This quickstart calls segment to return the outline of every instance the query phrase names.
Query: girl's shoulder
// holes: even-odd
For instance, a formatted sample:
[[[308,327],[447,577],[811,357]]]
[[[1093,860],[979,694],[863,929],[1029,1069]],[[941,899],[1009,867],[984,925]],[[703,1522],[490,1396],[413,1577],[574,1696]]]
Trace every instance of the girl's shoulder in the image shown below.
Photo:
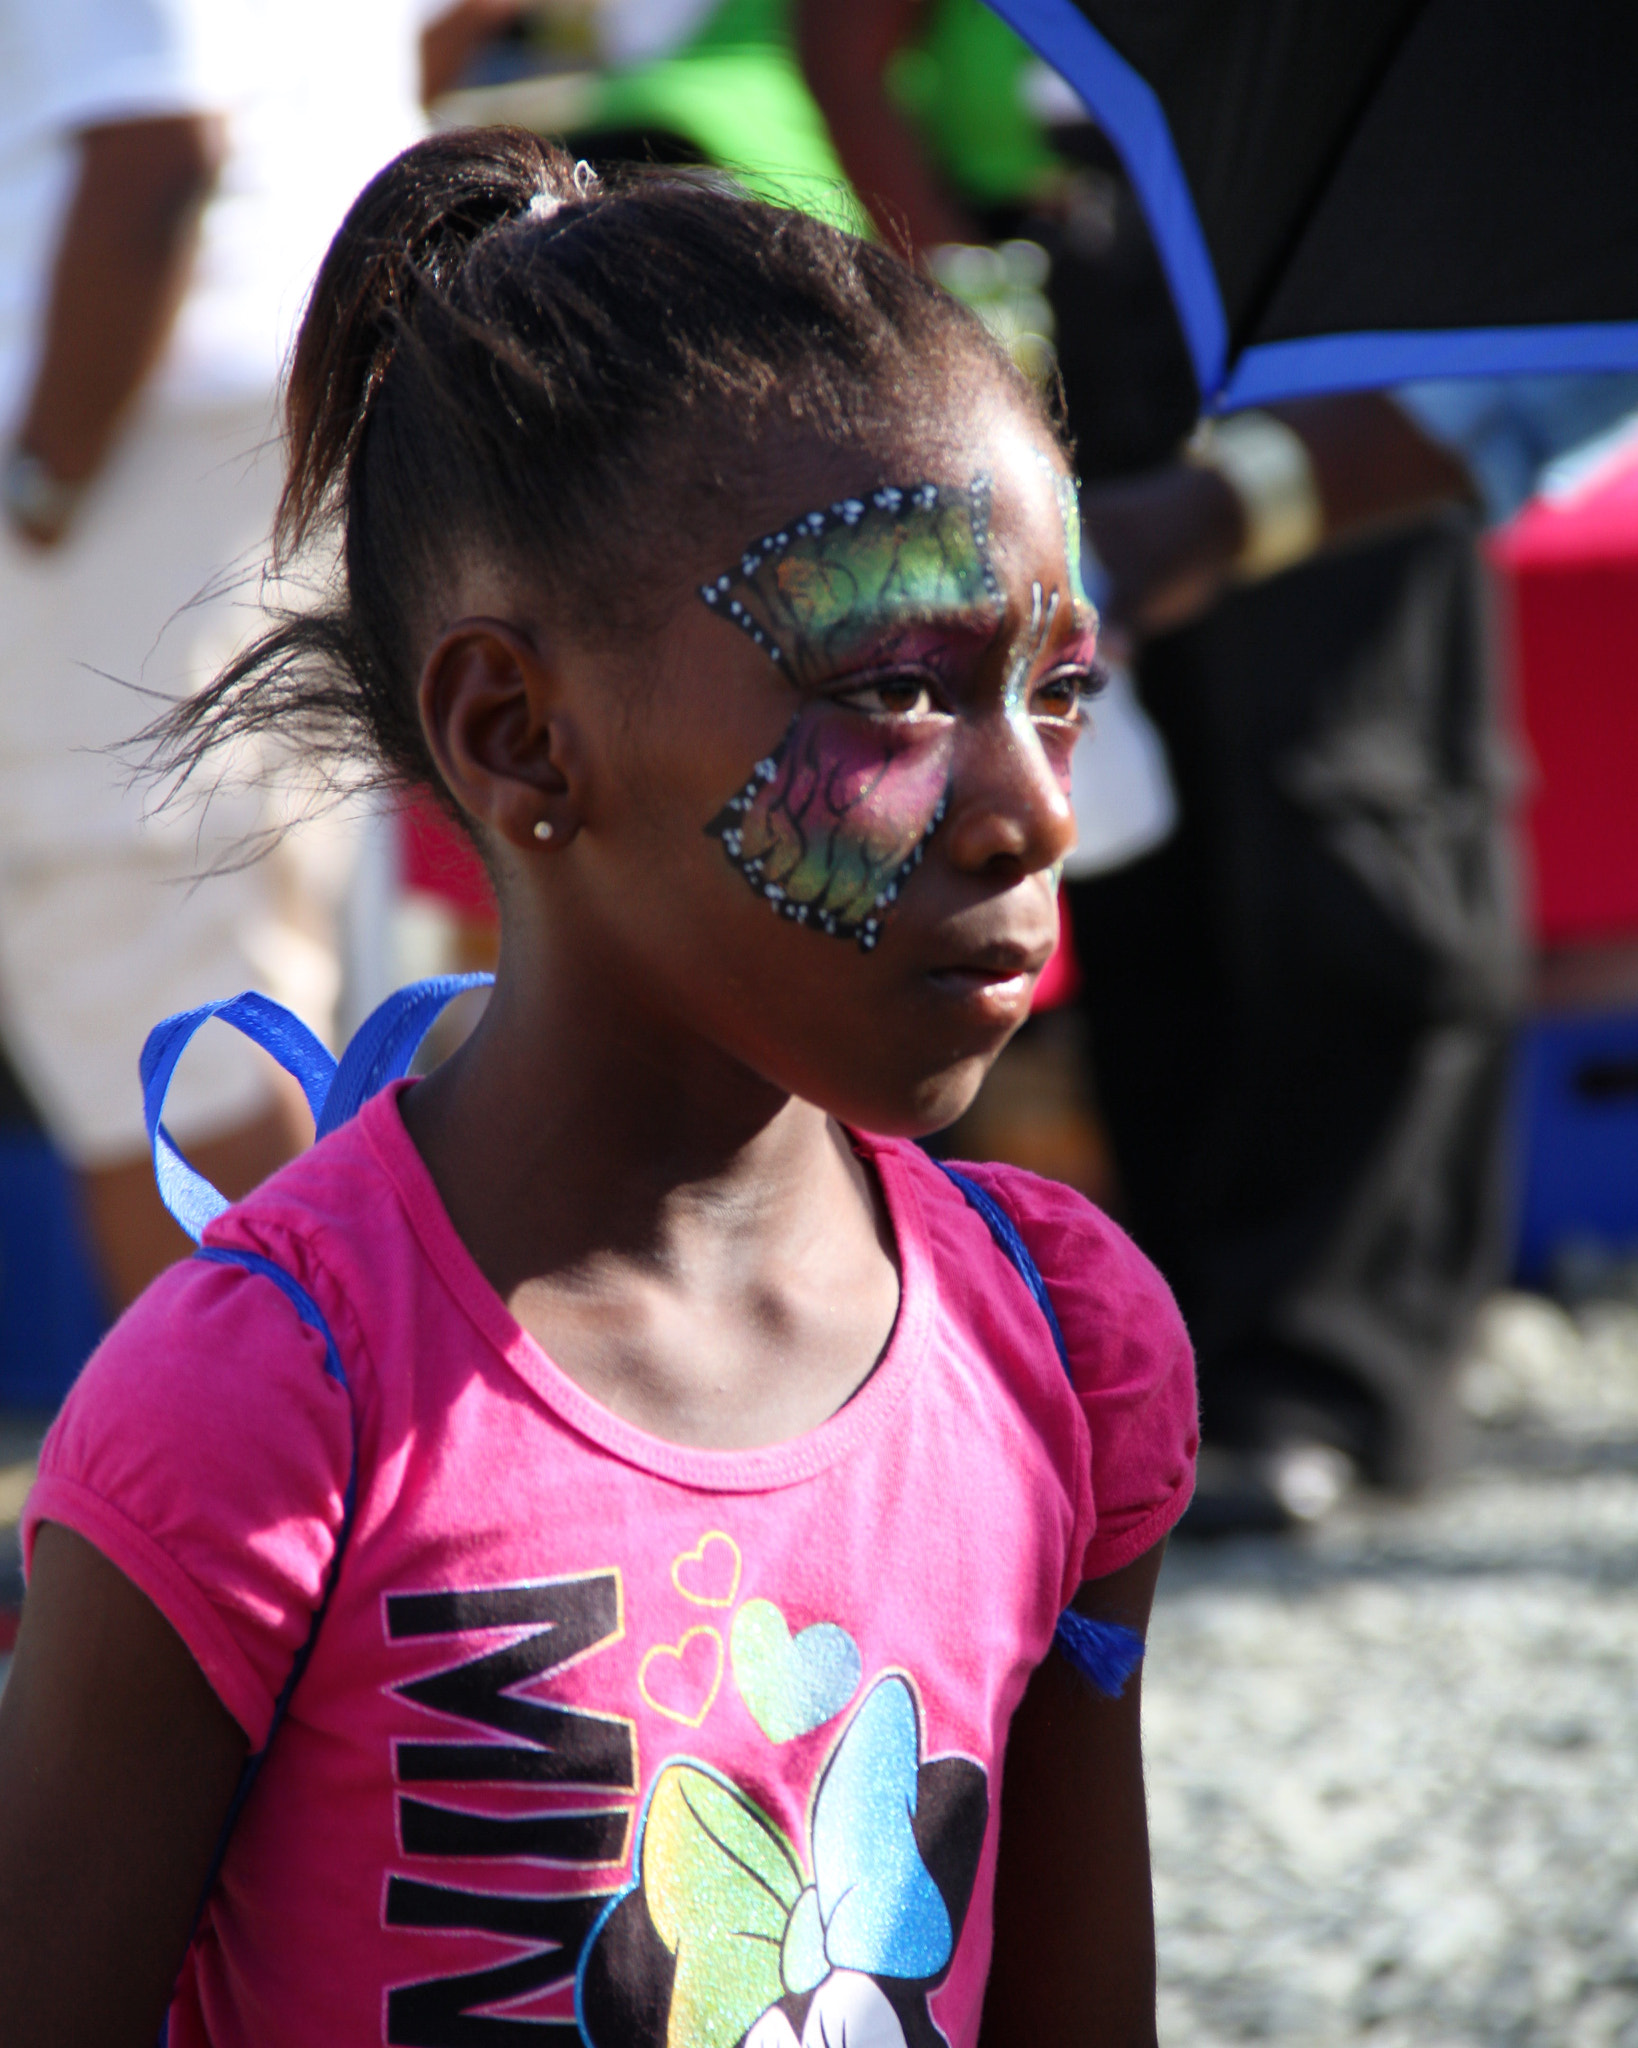
[[[412,1255],[413,1230],[372,1141],[371,1124],[397,1109],[382,1100],[210,1224],[201,1251],[164,1272],[117,1322],[85,1366],[48,1436],[24,1519],[25,1556],[41,1521],[64,1523],[103,1551],[170,1619],[253,1744],[264,1735],[280,1680],[316,1602],[341,1525],[358,1443],[360,1406],[373,1399],[374,1347],[361,1332],[370,1315],[368,1290],[390,1289]]]
[[[1151,1261],[1117,1223],[1077,1190],[1019,1167],[993,1162],[951,1161],[951,1167],[990,1196],[1012,1222],[1045,1281],[1080,1385],[1085,1373],[1107,1374],[1123,1355],[1151,1354],[1193,1362],[1187,1334],[1170,1287]],[[914,1143],[874,1139],[873,1156],[913,1186],[929,1250],[943,1286],[958,1279],[1014,1297],[1009,1263],[956,1180]]]
[[[1123,1230],[1081,1193],[1023,1169],[995,1163],[950,1162],[1006,1212],[1044,1281],[1068,1354],[1074,1394],[1086,1422],[1097,1527],[1083,1576],[1116,1570],[1160,1538],[1188,1503],[1198,1448],[1198,1406],[1192,1346],[1170,1286]],[[1038,1303],[957,1182],[917,1146],[902,1141],[871,1141],[891,1202],[894,1182],[910,1191],[945,1314],[964,1324],[1006,1368],[1062,1383],[1062,1369]]]

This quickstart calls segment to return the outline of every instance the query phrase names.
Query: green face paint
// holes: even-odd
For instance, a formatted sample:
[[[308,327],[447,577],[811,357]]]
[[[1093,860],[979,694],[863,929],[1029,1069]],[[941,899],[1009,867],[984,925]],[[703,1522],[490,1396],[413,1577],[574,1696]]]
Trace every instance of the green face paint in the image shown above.
[[[700,590],[703,599],[747,633],[800,688],[838,675],[892,622],[930,619],[949,614],[1001,616],[1002,602],[989,554],[990,478],[982,474],[965,489],[924,484],[909,488],[889,486],[805,515],[746,550],[736,572],[726,572]]]
[[[1076,481],[1059,471],[1043,453],[1038,459],[1052,481],[1063,535],[1070,606],[1078,630],[1075,640],[1063,651],[1055,672],[1073,668],[1091,671],[1095,666],[1096,614],[1085,589],[1081,571],[1081,532]],[[1041,655],[1051,637],[1060,609],[1060,593],[1054,590],[1048,598],[1038,581],[1031,586],[1031,616],[1029,628],[1009,665],[1005,686],[1005,699],[1009,717],[1022,721],[1030,716],[1030,685]],[[1049,741],[1046,747],[1062,786],[1068,792],[1070,745]],[[1059,872],[1055,868],[1053,880],[1056,888]]]
[[[1054,469],[1053,477],[1065,542],[1068,583],[1071,599],[1078,613],[1093,609],[1082,575],[1082,551],[1083,541],[1078,502],[1078,488],[1074,479]]]

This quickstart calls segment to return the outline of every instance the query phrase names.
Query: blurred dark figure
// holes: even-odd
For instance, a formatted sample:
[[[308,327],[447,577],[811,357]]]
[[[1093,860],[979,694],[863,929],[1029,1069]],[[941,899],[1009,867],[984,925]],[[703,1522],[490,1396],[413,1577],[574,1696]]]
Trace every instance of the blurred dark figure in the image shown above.
[[[1182,817],[1171,840],[1124,868],[1067,883],[1098,1091],[1124,1186],[1127,1221],[1175,1286],[1199,1350],[1205,1428],[1219,1461],[1203,1469],[1199,1522],[1275,1524],[1328,1507],[1353,1470],[1387,1486],[1414,1486],[1438,1472],[1448,1448],[1452,1368],[1471,1309],[1503,1276],[1507,1235],[1504,1115],[1520,953],[1505,820],[1510,782],[1486,660],[1474,541],[1478,494],[1462,456],[1387,396],[1359,393],[1275,408],[1244,428],[1189,447],[1199,401],[1167,291],[1133,195],[1104,139],[979,0],[803,0],[798,33],[809,77],[860,193],[887,234],[908,235],[948,275],[947,245],[1025,236],[1047,252],[1057,359],[1111,626],[1130,642],[1142,704],[1165,738]]]

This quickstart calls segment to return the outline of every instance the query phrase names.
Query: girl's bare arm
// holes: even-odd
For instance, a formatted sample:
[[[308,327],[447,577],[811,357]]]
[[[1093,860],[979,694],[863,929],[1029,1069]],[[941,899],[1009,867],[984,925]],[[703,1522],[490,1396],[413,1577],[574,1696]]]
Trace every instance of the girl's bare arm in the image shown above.
[[[1037,1671],[1013,1720],[1005,1762],[995,1908],[995,1947],[984,2012],[981,2048],[1155,2048],[1154,1927],[1140,1735],[1140,1666],[1114,1701],[1098,1693],[1055,1651]],[[1123,1570],[1084,1585],[1074,1604],[1080,1613],[1145,1632],[1165,1544],[1159,1544]]]
[[[213,1693],[190,1653],[157,1608],[94,1547],[66,1528],[48,1524],[39,1529],[17,1650],[0,1707],[0,2002],[6,2040],[20,2048],[63,2048],[95,2041],[102,2048],[152,2048],[180,1963],[213,1849],[246,1753],[246,1738]]]

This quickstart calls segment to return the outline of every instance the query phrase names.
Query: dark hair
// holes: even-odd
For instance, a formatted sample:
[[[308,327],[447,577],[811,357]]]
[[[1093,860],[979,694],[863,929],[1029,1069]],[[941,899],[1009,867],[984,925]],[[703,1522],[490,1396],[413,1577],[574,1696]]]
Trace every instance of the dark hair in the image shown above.
[[[631,169],[605,182],[532,133],[497,127],[447,133],[410,148],[377,176],[355,203],[322,264],[293,355],[285,403],[290,465],[276,525],[276,560],[285,567],[310,542],[339,531],[342,564],[328,603],[285,616],[203,692],[177,705],[149,731],[155,771],[185,780],[217,744],[274,733],[322,757],[373,755],[380,780],[442,789],[417,717],[415,651],[463,552],[516,562],[582,630],[638,617],[631,567],[653,562],[676,526],[678,497],[744,489],[750,442],[775,418],[828,438],[868,445],[947,412],[947,370],[962,357],[984,364],[1033,408],[1034,396],[975,318],[895,255],[803,214],[749,198],[714,175]],[[625,561],[611,560],[610,534],[620,535]]]

